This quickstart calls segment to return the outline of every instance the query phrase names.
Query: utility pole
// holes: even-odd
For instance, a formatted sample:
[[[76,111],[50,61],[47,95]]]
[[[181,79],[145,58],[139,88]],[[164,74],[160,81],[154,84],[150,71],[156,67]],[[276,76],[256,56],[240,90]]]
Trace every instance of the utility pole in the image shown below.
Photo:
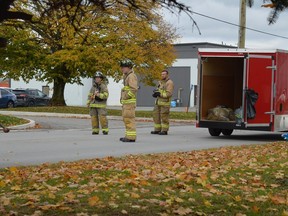
[[[240,0],[239,18],[239,27],[238,44],[238,48],[245,48],[245,44],[246,30],[246,0]]]

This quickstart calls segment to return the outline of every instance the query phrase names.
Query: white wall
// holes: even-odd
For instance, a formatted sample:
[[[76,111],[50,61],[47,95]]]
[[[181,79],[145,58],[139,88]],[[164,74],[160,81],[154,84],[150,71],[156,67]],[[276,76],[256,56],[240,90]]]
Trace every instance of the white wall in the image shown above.
[[[123,86],[122,81],[122,80],[118,83],[117,83],[111,78],[109,78],[109,82],[108,86],[109,96],[107,103],[107,105],[112,106],[118,106],[122,105],[120,103],[121,90]]]
[[[82,81],[83,85],[73,84],[66,84],[64,94],[65,101],[68,106],[86,106],[86,104],[88,93],[91,87],[92,83],[91,79],[82,79]]]
[[[172,66],[175,67],[190,67],[190,85],[192,84],[194,85],[192,86],[197,85],[198,69],[198,59],[176,59],[176,60]],[[194,105],[194,88],[191,93],[190,100],[190,106],[193,107]]]

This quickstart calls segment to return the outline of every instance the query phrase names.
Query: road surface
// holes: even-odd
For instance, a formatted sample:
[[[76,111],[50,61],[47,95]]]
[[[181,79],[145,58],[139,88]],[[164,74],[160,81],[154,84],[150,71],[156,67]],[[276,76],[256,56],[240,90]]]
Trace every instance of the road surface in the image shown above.
[[[217,137],[211,137],[208,133],[207,129],[197,128],[194,125],[185,123],[172,123],[168,136],[151,135],[150,132],[153,128],[153,122],[137,122],[137,141],[134,143],[121,143],[118,138],[123,137],[125,132],[123,122],[118,120],[109,120],[109,126],[110,130],[108,136],[100,135],[91,135],[90,123],[90,119],[84,119],[29,116],[29,119],[35,120],[36,124],[40,125],[40,129],[16,130],[11,130],[11,132],[6,134],[0,131],[0,168],[4,167],[28,165],[35,165],[47,162],[72,161],[83,159],[96,158],[110,156],[119,156],[131,154],[141,154],[167,152],[188,151],[226,146],[235,146],[253,144],[261,144],[275,141],[282,140],[280,134],[266,132],[246,131],[234,131],[232,135],[228,137],[223,136]]]

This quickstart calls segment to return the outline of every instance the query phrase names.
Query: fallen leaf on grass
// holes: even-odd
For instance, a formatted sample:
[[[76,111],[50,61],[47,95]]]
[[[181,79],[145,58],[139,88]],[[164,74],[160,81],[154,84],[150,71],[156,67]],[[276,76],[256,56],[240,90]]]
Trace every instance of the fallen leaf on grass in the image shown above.
[[[21,190],[20,186],[16,185],[16,186],[11,187],[11,190],[16,191],[20,191]]]
[[[140,198],[140,195],[139,195],[135,193],[131,193],[131,195],[130,193],[131,197],[136,199]]]
[[[42,216],[43,214],[44,213],[40,211],[36,211],[30,216]]]
[[[60,204],[54,204],[56,205],[51,204],[47,204],[47,205],[40,206],[38,207],[42,210],[45,210],[56,209],[60,207]]]
[[[236,202],[240,202],[242,200],[240,196],[238,195],[234,197],[234,199]]]
[[[212,206],[212,204],[207,200],[205,200],[204,203],[204,205],[208,207]]]
[[[87,213],[80,212],[82,213],[77,213],[76,216],[89,216],[89,214]]]
[[[99,197],[95,196],[92,197],[91,196],[88,200],[88,204],[91,206],[94,206],[98,204],[100,200]]]
[[[184,200],[178,197],[176,197],[175,200],[177,203],[183,203],[184,201]]]
[[[172,212],[178,215],[187,215],[193,212],[192,211],[190,208],[187,208],[181,207],[177,209]]]
[[[0,204],[2,201],[2,205],[5,206],[9,206],[10,204],[10,199],[5,197],[1,197],[0,200]]]
[[[6,185],[7,184],[3,181],[0,181],[0,187],[5,187]]]
[[[121,213],[127,215],[129,213],[125,210],[122,210]]]
[[[286,204],[287,200],[286,202],[286,198],[278,196],[274,195],[276,196],[272,196],[270,197],[271,201],[275,204]]]
[[[256,206],[252,206],[252,211],[256,213],[259,212],[260,208]]]

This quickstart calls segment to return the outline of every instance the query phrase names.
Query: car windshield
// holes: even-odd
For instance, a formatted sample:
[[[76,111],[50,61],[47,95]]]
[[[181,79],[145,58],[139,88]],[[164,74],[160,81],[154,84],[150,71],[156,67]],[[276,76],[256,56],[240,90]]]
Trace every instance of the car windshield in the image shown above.
[[[17,89],[13,90],[13,93],[25,93],[25,90],[20,90]]]
[[[13,89],[5,87],[1,87],[1,89],[3,89],[12,93]]]
[[[0,98],[5,97],[7,95],[12,94],[10,92],[5,89],[0,89]]]

